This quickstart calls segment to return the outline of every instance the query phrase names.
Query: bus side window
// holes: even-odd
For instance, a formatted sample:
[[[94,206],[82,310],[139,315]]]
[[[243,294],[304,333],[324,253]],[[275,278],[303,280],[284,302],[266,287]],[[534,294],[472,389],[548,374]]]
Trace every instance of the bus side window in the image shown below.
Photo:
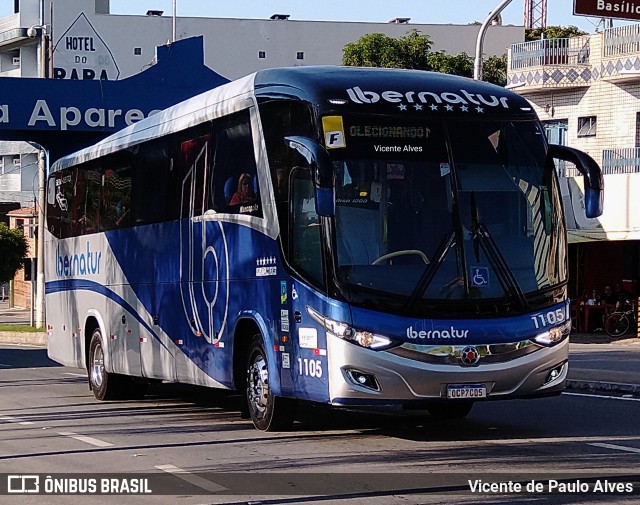
[[[173,167],[182,178],[178,183],[181,190],[181,217],[193,217],[202,215],[207,209],[209,198],[208,192],[209,187],[206,181],[210,179],[211,134],[207,134],[180,142],[180,152],[177,162],[177,167]]]
[[[72,169],[66,169],[59,173],[59,184],[57,188],[56,198],[60,211],[59,236],[62,238],[67,238],[72,236],[71,231],[71,217],[73,210],[73,196]]]
[[[49,177],[47,189],[47,228],[56,238],[61,238],[61,214],[67,210],[67,203],[60,191],[60,185],[61,178],[59,172]]]
[[[324,272],[323,268],[320,225],[318,216],[315,211],[315,193],[309,170],[296,167],[291,173],[292,183],[292,206],[293,210],[291,220],[291,252],[290,256],[293,266],[308,274],[319,286],[323,285]]]
[[[126,166],[112,169],[108,168],[104,170],[102,191],[101,228],[106,231],[108,230],[128,227],[131,223],[131,197],[132,183],[130,167]]]
[[[99,210],[101,198],[102,175],[97,166],[88,166],[75,168],[75,183],[73,207],[78,211],[73,221],[74,227],[71,232],[75,236],[95,233],[100,231],[100,214]]]
[[[213,158],[213,211],[236,213],[262,217],[262,212],[260,190],[257,177],[257,172],[249,112],[248,109],[214,122],[213,126],[216,138],[216,152]]]
[[[167,221],[169,207],[167,203],[169,188],[169,165],[170,165],[168,144],[166,138],[160,138],[132,147],[132,156],[129,162],[122,160],[118,165],[122,167],[131,165],[132,182],[131,195],[131,211],[129,219],[131,225],[143,225]]]

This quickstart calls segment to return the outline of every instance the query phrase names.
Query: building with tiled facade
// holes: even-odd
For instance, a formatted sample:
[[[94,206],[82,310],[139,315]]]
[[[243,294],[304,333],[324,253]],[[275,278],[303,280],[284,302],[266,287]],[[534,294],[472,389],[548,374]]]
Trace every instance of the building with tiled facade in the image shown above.
[[[607,29],[597,34],[566,39],[549,39],[515,44],[509,49],[508,86],[528,99],[543,122],[550,142],[567,145],[586,151],[602,166],[605,181],[604,214],[596,219],[584,219],[582,180],[569,166],[558,167],[562,185],[570,243],[572,282],[572,295],[577,298],[587,291],[600,290],[604,284],[622,281],[627,289],[637,295],[640,272],[640,24]]]

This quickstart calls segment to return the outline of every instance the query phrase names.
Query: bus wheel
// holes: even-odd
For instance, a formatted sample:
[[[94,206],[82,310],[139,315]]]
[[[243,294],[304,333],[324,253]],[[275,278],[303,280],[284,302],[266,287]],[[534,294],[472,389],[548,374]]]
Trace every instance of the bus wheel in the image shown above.
[[[427,409],[431,416],[437,419],[461,419],[466,417],[472,409],[474,402],[472,401],[458,400],[447,401],[430,405]]]
[[[256,334],[252,339],[248,354],[246,388],[246,397],[250,416],[256,428],[265,431],[285,431],[291,428],[295,418],[296,404],[295,400],[275,396],[271,393],[267,359],[261,336]]]
[[[104,364],[104,350],[102,344],[101,333],[99,329],[95,329],[90,342],[88,370],[88,376],[90,387],[96,399],[101,400],[111,400],[119,398],[122,394],[123,390],[123,377],[116,374],[112,374],[106,371]]]

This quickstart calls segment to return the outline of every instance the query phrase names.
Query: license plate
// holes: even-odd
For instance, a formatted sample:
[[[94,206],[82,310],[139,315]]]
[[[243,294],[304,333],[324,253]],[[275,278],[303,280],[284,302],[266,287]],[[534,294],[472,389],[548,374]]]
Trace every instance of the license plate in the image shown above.
[[[447,399],[467,399],[486,398],[486,384],[465,384],[463,385],[448,385],[447,390]]]

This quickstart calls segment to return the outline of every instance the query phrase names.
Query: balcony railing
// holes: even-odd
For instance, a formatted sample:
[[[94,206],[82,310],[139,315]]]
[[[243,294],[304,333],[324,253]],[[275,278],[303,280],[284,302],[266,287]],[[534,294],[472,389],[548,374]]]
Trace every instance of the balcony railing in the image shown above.
[[[574,37],[566,38],[546,39],[515,44],[511,45],[510,64],[510,70],[515,70],[538,66],[555,65],[585,66],[589,65],[589,55],[590,51],[589,42],[589,37]]]
[[[558,176],[566,178],[571,177],[576,177],[580,175],[580,173],[574,164],[570,162],[562,160],[556,160],[556,169]]]
[[[640,148],[622,148],[618,149],[609,149],[603,150],[602,169],[604,174],[615,174],[640,173]]]
[[[603,48],[603,55],[605,58],[631,54],[637,54],[640,50],[640,25],[634,23],[633,25],[623,26],[607,29],[604,31]]]

